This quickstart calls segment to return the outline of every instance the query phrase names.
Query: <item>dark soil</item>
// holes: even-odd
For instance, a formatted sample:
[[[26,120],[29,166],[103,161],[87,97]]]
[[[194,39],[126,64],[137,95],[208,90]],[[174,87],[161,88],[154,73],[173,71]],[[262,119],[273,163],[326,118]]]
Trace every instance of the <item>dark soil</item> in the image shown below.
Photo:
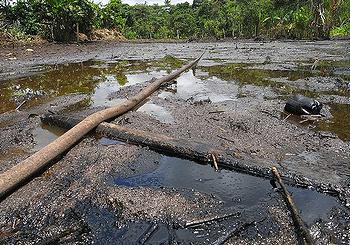
[[[0,60],[0,110],[0,172],[4,172],[64,132],[41,124],[39,116],[49,110],[55,113],[83,116],[121,101],[136,93],[153,77],[159,77],[207,51],[197,70],[189,71],[153,95],[145,105],[114,120],[128,127],[185,139],[205,142],[223,150],[231,150],[239,160],[254,168],[269,168],[276,165],[281,173],[304,177],[300,180],[308,189],[289,187],[317,244],[349,244],[350,164],[349,53],[348,41],[301,42],[267,42],[236,41],[220,43],[133,43],[102,42],[63,45],[45,44],[41,46],[6,48],[1,49]],[[41,175],[34,179],[0,203],[0,243],[9,244],[112,244],[137,244],[150,225],[157,224],[158,228],[146,244],[211,244],[221,239],[230,231],[234,231],[226,244],[299,244],[290,215],[279,192],[273,189],[268,180],[226,170],[215,172],[213,168],[154,152],[146,148],[111,140],[92,134],[87,136]],[[304,119],[287,115],[283,110],[286,99],[294,93],[302,93],[320,100],[324,104],[322,121],[298,123]],[[192,220],[237,211],[238,216],[192,229],[183,228],[183,224]],[[27,101],[18,111],[14,110],[21,101]],[[333,196],[315,191],[330,191]]]

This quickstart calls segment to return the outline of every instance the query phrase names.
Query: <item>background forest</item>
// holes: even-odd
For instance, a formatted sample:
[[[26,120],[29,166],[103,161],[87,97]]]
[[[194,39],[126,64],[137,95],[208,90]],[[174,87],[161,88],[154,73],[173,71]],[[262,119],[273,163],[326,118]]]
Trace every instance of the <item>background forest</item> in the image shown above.
[[[350,36],[350,0],[194,0],[192,5],[188,3],[184,3],[173,5],[170,0],[166,0],[163,5],[153,5],[139,4],[132,6],[123,3],[119,0],[111,0],[106,6],[98,5],[88,0],[19,0],[12,3],[2,0],[0,4],[1,11],[0,22],[1,31],[9,33],[14,36],[27,35],[39,35],[49,40],[64,41],[70,41],[75,39],[77,30],[89,37],[93,29],[105,28],[119,30],[127,39],[191,39],[214,38],[218,39],[227,38],[280,38],[303,39],[325,39],[336,36]]]

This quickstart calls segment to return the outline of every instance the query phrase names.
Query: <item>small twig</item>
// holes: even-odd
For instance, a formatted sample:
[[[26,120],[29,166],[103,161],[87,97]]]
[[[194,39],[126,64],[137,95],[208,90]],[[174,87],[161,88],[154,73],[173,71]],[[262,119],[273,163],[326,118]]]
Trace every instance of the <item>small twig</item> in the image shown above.
[[[25,100],[17,106],[15,110],[18,111],[19,111],[19,109],[28,101]]]
[[[305,119],[298,122],[301,124],[305,122],[311,121],[313,122],[318,121],[322,119],[322,116],[320,115],[301,115],[302,120],[303,119]]]
[[[282,120],[285,121],[293,114],[289,114]]]
[[[283,114],[288,115],[290,114],[285,111],[282,111]],[[264,111],[260,111],[265,113],[267,112]]]
[[[309,121],[309,119],[306,119],[299,121],[299,124],[302,124]]]
[[[260,112],[268,115],[274,118],[280,119],[278,118],[280,117],[276,115],[271,112],[270,112],[266,110],[260,110]],[[285,113],[283,110],[282,113],[286,114],[288,113]]]
[[[208,114],[214,114],[219,113],[223,113],[226,111],[224,110],[219,110],[215,111],[209,111]]]
[[[316,114],[317,115],[301,115],[301,118],[311,118],[316,119],[317,118],[321,118],[324,116],[320,115]]]
[[[258,222],[252,221],[251,222],[243,223],[245,224],[236,227],[232,229],[225,235],[216,240],[212,245],[220,245],[224,244],[227,240],[231,238],[232,236],[237,235],[244,230],[250,226],[255,224]]]
[[[302,236],[303,240],[305,239],[306,244],[310,245],[314,245],[315,244],[313,239],[310,234],[308,229],[307,229],[306,225],[300,216],[300,213],[295,204],[291,196],[283,182],[278,171],[276,167],[272,167],[272,172],[282,189],[284,198],[289,209],[291,213],[294,223],[297,228],[299,232],[297,233]]]
[[[14,230],[16,226],[17,222],[17,218],[15,216],[12,226],[13,231]]]
[[[307,115],[310,115],[311,113],[305,109],[303,108],[300,109]]]
[[[139,238],[138,244],[139,244],[143,245],[144,244],[150,239],[153,234],[158,228],[158,224],[154,223],[152,223],[147,229],[145,233]]]
[[[203,224],[214,221],[218,221],[234,216],[240,216],[240,212],[233,212],[235,213],[231,213],[222,215],[217,215],[212,217],[202,218],[204,219],[199,219],[188,222],[187,221],[185,225],[184,224],[184,228],[192,227],[196,227]]]
[[[235,143],[235,141],[220,135],[217,135],[217,137],[225,140],[230,142]]]
[[[217,157],[213,154],[211,154],[213,161],[214,166],[217,172],[219,170],[218,165],[216,158]]]

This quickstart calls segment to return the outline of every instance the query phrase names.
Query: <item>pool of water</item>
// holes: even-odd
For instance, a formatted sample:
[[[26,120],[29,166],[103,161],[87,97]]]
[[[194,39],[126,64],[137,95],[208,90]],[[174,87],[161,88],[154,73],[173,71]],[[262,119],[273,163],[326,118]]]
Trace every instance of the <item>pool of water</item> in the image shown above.
[[[114,180],[114,184],[124,186],[133,187],[137,186],[166,187],[180,189],[192,189],[212,195],[221,200],[225,208],[234,208],[238,210],[245,210],[257,205],[267,199],[275,191],[268,180],[227,170],[215,171],[210,165],[201,165],[191,161],[172,157],[165,156],[161,158],[158,168],[152,172],[125,178],[118,177]],[[316,192],[312,190],[289,187],[289,190],[293,197],[298,207],[305,222],[310,225],[317,220],[327,218],[327,213],[334,207],[339,207],[340,205],[335,197]]]
[[[34,141],[35,145],[32,149],[34,152],[39,150],[47,145],[53,141],[66,132],[66,130],[58,127],[50,126],[49,126],[45,124],[40,124],[40,126],[34,129],[32,133],[33,133]]]
[[[335,133],[338,137],[344,140],[349,141],[350,139],[350,105],[344,104],[329,104],[330,108],[330,111],[332,115],[332,118],[326,121],[322,121],[318,124],[318,128],[321,130],[328,131]]]
[[[32,67],[37,74],[26,77],[4,81],[0,82],[0,113],[15,109],[23,101],[27,101],[23,109],[46,102],[48,98],[75,93],[83,93],[89,96],[82,105],[78,105],[74,110],[79,110],[79,106],[88,107],[113,106],[126,99],[110,96],[126,86],[130,86],[142,83],[155,77],[160,77],[170,73],[187,61],[181,60],[167,55],[163,59],[141,61],[113,60],[106,62],[89,60],[85,62],[59,65]],[[259,68],[259,64],[228,64],[224,61],[217,60],[215,64],[198,67],[185,73],[179,77],[171,92],[164,91],[158,96],[162,98],[175,96],[186,100],[195,101],[208,100],[214,103],[231,100],[235,100],[245,94],[255,94],[258,98],[266,96],[262,89],[269,88],[268,97],[285,96],[291,93],[301,93],[315,97],[321,93],[303,89],[295,83],[278,82],[275,78],[282,78],[288,81],[296,81],[300,79],[317,76],[331,76],[341,78],[348,82],[349,65],[348,61],[332,62],[321,61],[314,71],[307,64],[291,70],[271,70],[263,67]],[[332,104],[330,109],[334,119],[319,124],[321,129],[336,133],[342,140],[350,140],[348,118],[350,118],[348,105]],[[146,113],[164,123],[171,123],[175,120],[167,110],[155,104],[148,103],[139,109],[142,113]],[[350,95],[348,90],[335,90],[326,92],[334,94]]]

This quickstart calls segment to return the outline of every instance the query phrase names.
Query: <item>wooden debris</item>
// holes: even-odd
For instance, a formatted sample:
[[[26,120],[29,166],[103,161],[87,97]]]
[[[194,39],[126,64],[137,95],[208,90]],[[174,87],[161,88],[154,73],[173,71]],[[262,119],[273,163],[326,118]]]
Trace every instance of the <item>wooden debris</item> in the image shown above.
[[[60,244],[62,239],[72,235],[82,234],[86,232],[87,232],[86,227],[73,227],[65,230],[60,233],[48,238],[47,238],[36,244],[41,245],[45,245]]]
[[[159,228],[158,224],[154,223],[152,223],[147,229],[145,233],[139,238],[138,243],[139,244],[141,245],[146,244],[146,243],[158,229]]]
[[[22,106],[28,101],[25,100],[17,106],[15,110],[18,111],[19,111]]]
[[[196,227],[209,222],[218,221],[234,216],[237,217],[239,217],[241,213],[239,212],[233,212],[235,213],[230,213],[222,215],[217,215],[212,217],[208,217],[201,219],[194,220],[186,223],[183,227],[186,228],[192,227]]]
[[[316,121],[316,122],[322,119],[323,118],[322,115],[301,115],[301,118],[304,119],[299,122],[301,124],[305,122],[311,121],[312,122]]]
[[[282,120],[285,121],[293,114],[289,114]]]
[[[216,136],[219,138],[225,140],[232,143],[235,143],[235,141],[226,137],[219,135]]]
[[[300,215],[300,213],[295,204],[291,196],[283,182],[278,171],[276,167],[272,167],[272,172],[277,180],[282,189],[283,195],[284,198],[288,208],[290,210],[292,218],[297,229],[297,234],[300,235],[307,245],[313,245],[315,244],[313,239],[310,234],[309,231],[306,226]]]
[[[218,110],[216,111],[209,111],[208,114],[218,114],[223,113],[226,111],[224,110]]]
[[[232,237],[238,235],[238,234],[252,225],[256,224],[256,222],[254,221],[250,222],[248,222],[238,226],[238,225],[226,233],[228,234],[226,234],[215,241],[212,245],[219,245],[226,244],[224,243]]]
[[[219,169],[215,154],[211,154],[213,160],[213,164],[215,168],[216,171],[220,170]]]
[[[212,163],[212,154],[215,153],[217,165],[224,166],[235,160],[228,151],[228,153],[212,147],[212,146],[202,142],[194,141],[188,141],[187,139],[175,138],[160,134],[152,133],[140,130],[128,128],[124,126],[112,123],[102,122],[95,130],[95,132],[108,138],[142,146],[144,146],[161,153],[180,157],[191,160],[195,160],[204,163]],[[41,119],[43,123],[50,125],[68,129],[73,127],[80,121],[79,119],[65,116],[46,114]]]

